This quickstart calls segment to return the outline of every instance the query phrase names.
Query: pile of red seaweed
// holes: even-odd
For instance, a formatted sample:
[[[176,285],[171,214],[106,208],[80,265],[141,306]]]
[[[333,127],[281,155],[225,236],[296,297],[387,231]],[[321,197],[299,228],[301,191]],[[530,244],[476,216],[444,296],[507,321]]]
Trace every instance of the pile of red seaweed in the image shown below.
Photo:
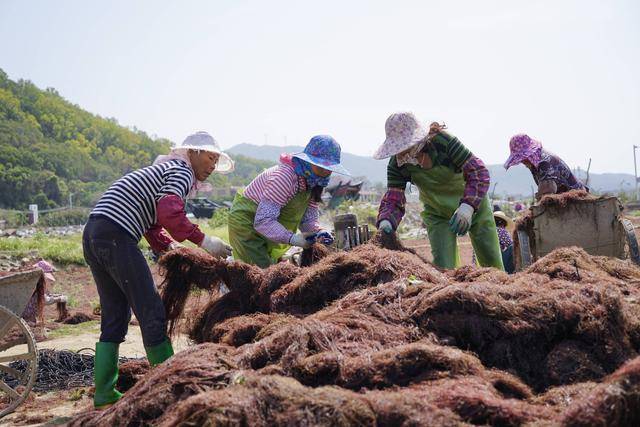
[[[409,251],[380,248],[379,241],[345,252],[326,254],[309,268],[280,263],[263,271],[238,262],[228,263],[183,249],[167,254],[160,262],[166,270],[165,295],[169,314],[180,316],[184,301],[166,292],[179,286],[207,290],[210,299],[190,326],[190,335],[198,344],[148,372],[111,409],[79,415],[70,425],[337,425],[397,426],[420,425],[450,426],[463,424],[516,426],[530,424],[579,426],[602,425],[640,425],[640,270],[628,261],[592,256],[577,248],[559,248],[521,273],[507,275],[492,269],[465,268],[442,273]],[[222,282],[231,291],[223,295],[216,291]]]

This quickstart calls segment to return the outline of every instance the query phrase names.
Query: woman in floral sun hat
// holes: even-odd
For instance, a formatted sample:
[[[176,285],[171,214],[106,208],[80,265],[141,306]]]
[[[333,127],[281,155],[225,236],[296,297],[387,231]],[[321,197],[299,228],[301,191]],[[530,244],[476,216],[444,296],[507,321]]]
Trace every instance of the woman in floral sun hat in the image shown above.
[[[233,248],[234,258],[265,268],[274,263],[292,246],[307,248],[317,240],[329,244],[332,240],[331,233],[320,228],[318,206],[323,189],[328,185],[330,176],[333,172],[345,175],[349,174],[340,163],[341,151],[340,145],[329,135],[319,135],[313,137],[302,152],[294,154],[282,154],[278,165],[266,170],[259,175],[243,190],[239,191],[234,200],[228,219],[229,240]]]
[[[565,162],[556,155],[544,150],[541,143],[525,134],[517,134],[510,139],[510,155],[504,165],[505,169],[509,169],[512,166],[522,163],[530,170],[538,187],[536,198],[538,200],[543,196],[547,194],[556,194],[565,192],[576,189],[587,189],[575,176]]]
[[[386,139],[373,155],[377,159],[390,158],[387,169],[388,190],[381,202],[377,220],[378,228],[389,234],[397,228],[405,212],[405,188],[408,182],[418,186],[421,201],[424,206],[422,216],[428,232],[434,263],[440,267],[450,269],[461,265],[456,238],[469,232],[474,250],[480,265],[504,269],[492,210],[486,195],[489,187],[489,173],[481,160],[475,156],[455,137],[444,131],[445,126],[434,122],[425,128],[411,112],[401,112],[390,115],[385,124]]]

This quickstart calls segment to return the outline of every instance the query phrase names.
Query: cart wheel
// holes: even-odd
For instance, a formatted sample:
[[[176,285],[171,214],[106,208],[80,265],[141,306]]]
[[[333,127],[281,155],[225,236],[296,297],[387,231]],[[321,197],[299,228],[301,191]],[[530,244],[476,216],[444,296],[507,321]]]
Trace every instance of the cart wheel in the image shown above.
[[[14,411],[28,396],[36,380],[38,363],[38,355],[35,340],[27,324],[19,317],[0,304],[0,343],[0,418]]]
[[[638,242],[635,234],[634,225],[629,220],[625,219],[621,219],[621,222],[625,231],[628,248],[629,256],[632,261],[638,265],[640,265],[640,250]]]
[[[521,265],[520,268],[522,269],[526,268],[531,265],[532,261],[529,236],[526,231],[518,230],[517,233],[519,242],[520,256]]]

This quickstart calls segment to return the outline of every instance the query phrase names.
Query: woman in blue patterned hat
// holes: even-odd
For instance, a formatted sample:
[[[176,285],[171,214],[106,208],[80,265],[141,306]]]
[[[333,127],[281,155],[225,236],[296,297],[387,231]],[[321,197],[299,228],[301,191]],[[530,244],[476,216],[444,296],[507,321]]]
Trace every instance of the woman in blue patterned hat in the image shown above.
[[[306,248],[318,240],[326,244],[331,243],[332,239],[330,232],[321,229],[319,222],[319,206],[323,189],[328,185],[330,176],[333,172],[345,175],[349,174],[340,163],[341,147],[330,135],[319,135],[313,137],[302,152],[294,154],[285,154],[281,155],[279,164],[262,172],[244,189],[237,193],[230,211],[228,223],[229,236],[234,258],[264,268],[277,262],[291,246]]]

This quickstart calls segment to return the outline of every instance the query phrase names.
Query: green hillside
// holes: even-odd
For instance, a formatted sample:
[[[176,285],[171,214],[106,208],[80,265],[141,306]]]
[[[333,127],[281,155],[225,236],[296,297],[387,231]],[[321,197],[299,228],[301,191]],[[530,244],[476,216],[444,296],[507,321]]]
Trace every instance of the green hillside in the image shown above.
[[[112,182],[128,172],[150,164],[157,155],[168,152],[170,140],[160,138],[154,139],[138,129],[130,129],[119,125],[115,119],[94,115],[67,101],[53,89],[42,90],[29,81],[21,80],[14,82],[0,68],[0,208],[25,210],[30,203],[37,203],[41,209],[66,205],[72,192],[74,205],[91,206]],[[214,175],[211,179],[214,185],[244,185],[272,162],[251,159],[236,155],[237,171],[229,176]]]

